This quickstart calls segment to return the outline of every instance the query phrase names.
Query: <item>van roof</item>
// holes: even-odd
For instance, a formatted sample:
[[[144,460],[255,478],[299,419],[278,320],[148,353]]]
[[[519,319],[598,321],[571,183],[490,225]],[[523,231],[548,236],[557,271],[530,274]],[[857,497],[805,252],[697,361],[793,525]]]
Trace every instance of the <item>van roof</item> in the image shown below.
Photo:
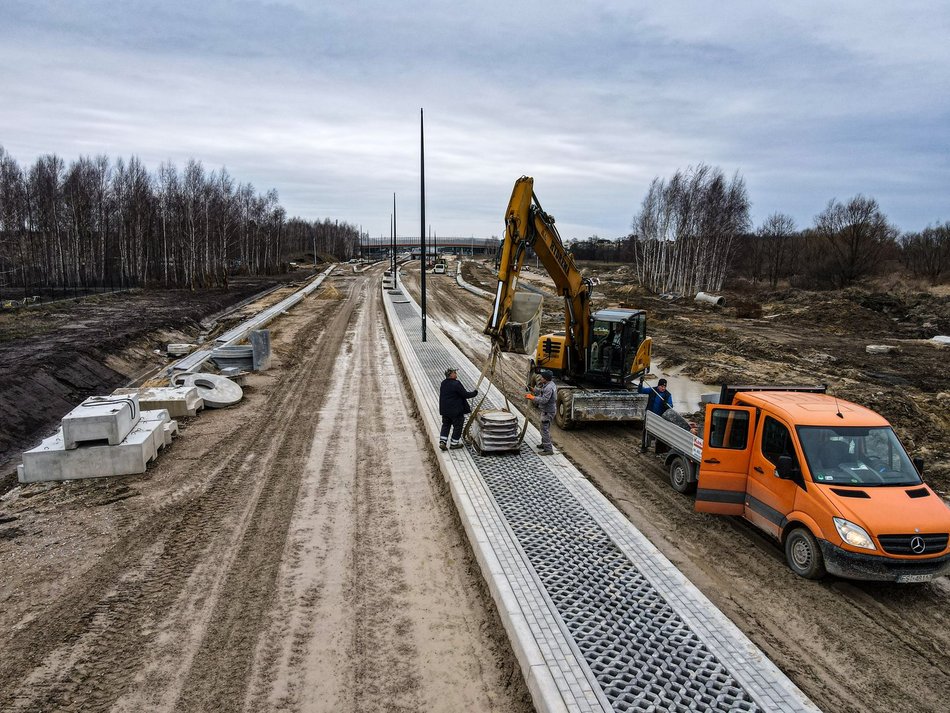
[[[766,391],[751,391],[735,394],[735,404],[740,405],[767,407],[794,425],[825,426],[889,426],[887,420],[872,410],[827,394],[800,392]],[[844,418],[838,416],[839,411]]]

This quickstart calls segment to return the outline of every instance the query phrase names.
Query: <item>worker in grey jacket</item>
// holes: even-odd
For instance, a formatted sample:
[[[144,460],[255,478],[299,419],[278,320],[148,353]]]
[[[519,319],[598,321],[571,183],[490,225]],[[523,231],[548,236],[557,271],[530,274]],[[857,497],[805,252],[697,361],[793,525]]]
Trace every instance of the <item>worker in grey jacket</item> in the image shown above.
[[[541,414],[541,442],[538,447],[540,455],[550,455],[554,453],[550,432],[550,425],[556,412],[557,404],[557,388],[553,381],[553,373],[549,370],[542,370],[539,374],[541,378],[540,384],[535,388],[533,393],[525,395],[538,408]]]

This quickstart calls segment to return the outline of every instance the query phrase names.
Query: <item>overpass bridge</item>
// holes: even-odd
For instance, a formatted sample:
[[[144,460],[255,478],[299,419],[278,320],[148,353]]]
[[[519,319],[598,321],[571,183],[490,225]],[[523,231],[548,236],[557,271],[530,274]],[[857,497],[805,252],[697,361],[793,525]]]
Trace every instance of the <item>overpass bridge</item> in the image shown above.
[[[443,254],[472,255],[494,255],[498,249],[500,242],[500,238],[480,238],[472,236],[466,237],[450,237],[426,238],[426,255]],[[381,257],[387,255],[392,251],[393,238],[380,237],[382,238],[364,238],[360,244],[360,253],[362,257]],[[396,237],[395,244],[397,253],[410,252],[414,258],[421,254],[421,242],[418,236]]]

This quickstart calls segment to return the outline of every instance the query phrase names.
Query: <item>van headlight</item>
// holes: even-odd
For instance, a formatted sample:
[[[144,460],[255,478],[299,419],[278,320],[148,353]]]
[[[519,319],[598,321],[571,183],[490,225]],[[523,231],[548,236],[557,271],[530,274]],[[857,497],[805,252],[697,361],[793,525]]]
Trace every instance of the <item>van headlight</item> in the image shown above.
[[[849,521],[842,518],[834,517],[833,521],[839,535],[844,542],[855,547],[871,550],[876,550],[876,548],[867,532],[861,527]]]

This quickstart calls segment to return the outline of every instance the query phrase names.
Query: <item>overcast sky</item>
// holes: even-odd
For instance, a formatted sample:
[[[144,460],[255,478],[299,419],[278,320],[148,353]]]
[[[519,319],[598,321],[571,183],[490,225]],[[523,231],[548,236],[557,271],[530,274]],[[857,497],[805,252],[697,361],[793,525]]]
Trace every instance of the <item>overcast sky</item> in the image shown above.
[[[69,163],[81,155],[139,156],[152,172],[166,159],[181,167],[192,157],[262,191],[275,188],[290,216],[347,220],[373,236],[388,235],[394,192],[397,196],[397,232],[418,235],[420,227],[419,112],[425,109],[426,221],[438,235],[500,235],[511,186],[523,174],[535,176],[535,192],[566,238],[625,236],[652,180],[703,162],[745,177],[755,226],[776,211],[790,214],[805,228],[830,200],[871,195],[902,231],[950,220],[950,5],[932,2],[685,2],[641,3],[630,0],[460,3],[273,0],[108,0],[0,0],[0,143],[24,168],[44,153],[57,153]]]

